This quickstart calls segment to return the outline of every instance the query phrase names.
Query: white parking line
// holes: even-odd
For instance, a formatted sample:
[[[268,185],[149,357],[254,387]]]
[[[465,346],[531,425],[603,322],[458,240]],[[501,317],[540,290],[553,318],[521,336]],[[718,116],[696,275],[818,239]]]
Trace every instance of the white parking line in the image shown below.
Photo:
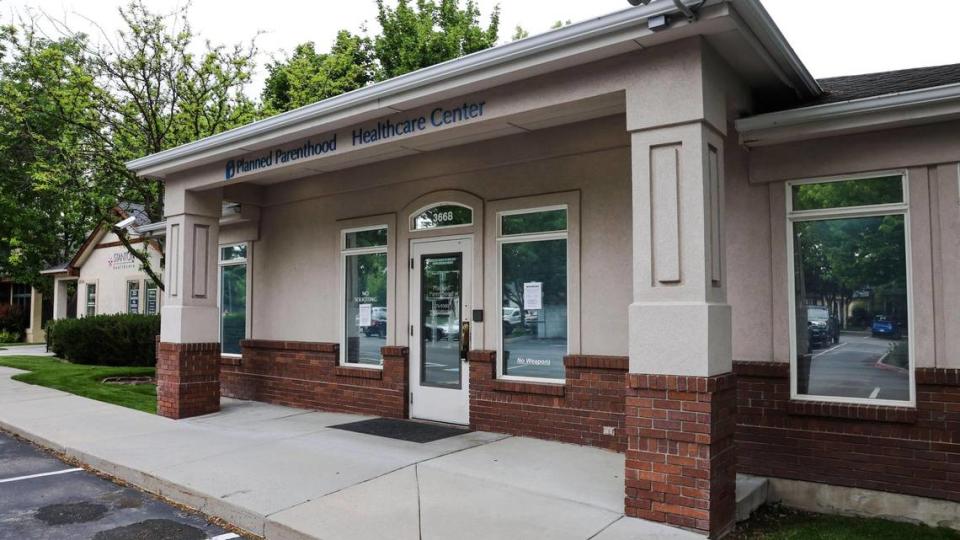
[[[213,537],[212,537],[208,540],[230,540],[234,539],[239,538],[239,535],[234,533],[228,533],[220,535]]]
[[[836,350],[848,344],[846,343],[841,343],[823,351],[813,356],[812,358],[818,358],[818,357]]]
[[[65,474],[84,470],[81,468],[73,468],[69,469],[51,472],[23,476],[5,479],[0,479],[0,484],[13,482],[49,476]]]
[[[880,387],[875,387],[875,389],[874,389],[869,397],[869,399],[876,399],[881,389]]]

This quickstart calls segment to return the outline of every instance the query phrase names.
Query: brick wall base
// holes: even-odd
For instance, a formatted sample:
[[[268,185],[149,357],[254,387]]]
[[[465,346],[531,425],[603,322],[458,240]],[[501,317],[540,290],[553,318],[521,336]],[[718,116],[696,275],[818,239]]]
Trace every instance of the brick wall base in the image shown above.
[[[624,416],[625,378],[629,363],[627,357],[579,356],[567,356],[564,360],[566,373],[564,384],[534,383],[496,379],[496,351],[471,351],[470,356],[470,423],[472,429],[497,432],[599,447],[623,452],[626,447]],[[612,433],[606,435],[603,428],[612,428]]]
[[[220,343],[188,344],[165,343],[161,342],[157,348],[157,407],[159,415],[170,418],[179,419],[219,412],[220,396],[220,385],[218,375],[220,352]]]
[[[735,380],[732,374],[710,377],[661,376],[629,374],[627,379],[626,416],[628,447],[626,454],[626,488],[625,509],[626,515],[703,531],[716,539],[732,529],[735,517],[735,482],[736,466],[734,442],[736,397]]]
[[[222,358],[220,367],[222,390],[224,396],[301,408],[399,418],[408,418],[408,351],[406,347],[382,347],[383,369],[338,365],[339,345],[334,343],[298,342],[258,340],[241,341],[242,358]]]
[[[738,382],[738,422],[736,435],[739,471],[745,473],[926,497],[960,502],[960,370],[916,369],[916,408],[790,401],[789,363],[735,362],[734,367]]]

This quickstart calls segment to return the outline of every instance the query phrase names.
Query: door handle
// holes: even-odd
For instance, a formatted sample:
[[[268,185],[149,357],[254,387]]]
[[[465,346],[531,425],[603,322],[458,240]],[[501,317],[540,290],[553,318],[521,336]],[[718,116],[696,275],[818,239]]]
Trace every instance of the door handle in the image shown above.
[[[460,334],[459,338],[460,344],[460,357],[462,361],[468,361],[468,356],[470,345],[470,321],[462,321],[460,324]]]

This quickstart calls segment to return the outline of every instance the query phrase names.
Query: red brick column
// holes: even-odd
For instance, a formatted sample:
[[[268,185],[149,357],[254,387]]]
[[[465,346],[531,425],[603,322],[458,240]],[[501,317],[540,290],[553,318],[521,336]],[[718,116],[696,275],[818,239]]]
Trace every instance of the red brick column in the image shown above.
[[[735,455],[734,442],[736,399],[735,377],[731,374],[709,377],[694,377],[629,374],[627,382],[626,419],[628,446],[626,457],[626,487],[625,510],[627,515],[702,531],[715,538],[725,535],[735,523]]]
[[[409,398],[410,394],[409,383],[409,348],[401,346],[388,346],[380,348],[383,359],[383,381],[385,385],[399,391],[399,408],[402,412],[399,417],[405,419],[409,417]]]
[[[167,418],[179,419],[213,413],[219,411],[220,399],[219,367],[220,359],[220,343],[184,344],[160,342],[157,349],[157,390],[158,414]]]

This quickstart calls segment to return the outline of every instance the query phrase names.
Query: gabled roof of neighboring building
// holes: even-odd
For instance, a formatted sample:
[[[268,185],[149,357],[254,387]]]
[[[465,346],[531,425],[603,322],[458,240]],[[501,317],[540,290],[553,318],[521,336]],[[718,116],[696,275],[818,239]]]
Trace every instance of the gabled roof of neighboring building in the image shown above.
[[[110,230],[110,226],[105,221],[101,221],[88,235],[70,260],[53,266],[40,272],[44,275],[50,275],[63,274],[76,275],[86,256]],[[143,205],[121,201],[112,211],[118,218],[123,219],[132,216],[136,218],[134,226],[139,227],[150,223],[151,221],[145,210]],[[160,247],[152,240],[147,243],[159,251]]]
[[[825,92],[822,96],[804,105],[806,106],[847,101],[960,83],[960,64],[947,65],[899,70],[893,71],[818,79],[818,81]]]

